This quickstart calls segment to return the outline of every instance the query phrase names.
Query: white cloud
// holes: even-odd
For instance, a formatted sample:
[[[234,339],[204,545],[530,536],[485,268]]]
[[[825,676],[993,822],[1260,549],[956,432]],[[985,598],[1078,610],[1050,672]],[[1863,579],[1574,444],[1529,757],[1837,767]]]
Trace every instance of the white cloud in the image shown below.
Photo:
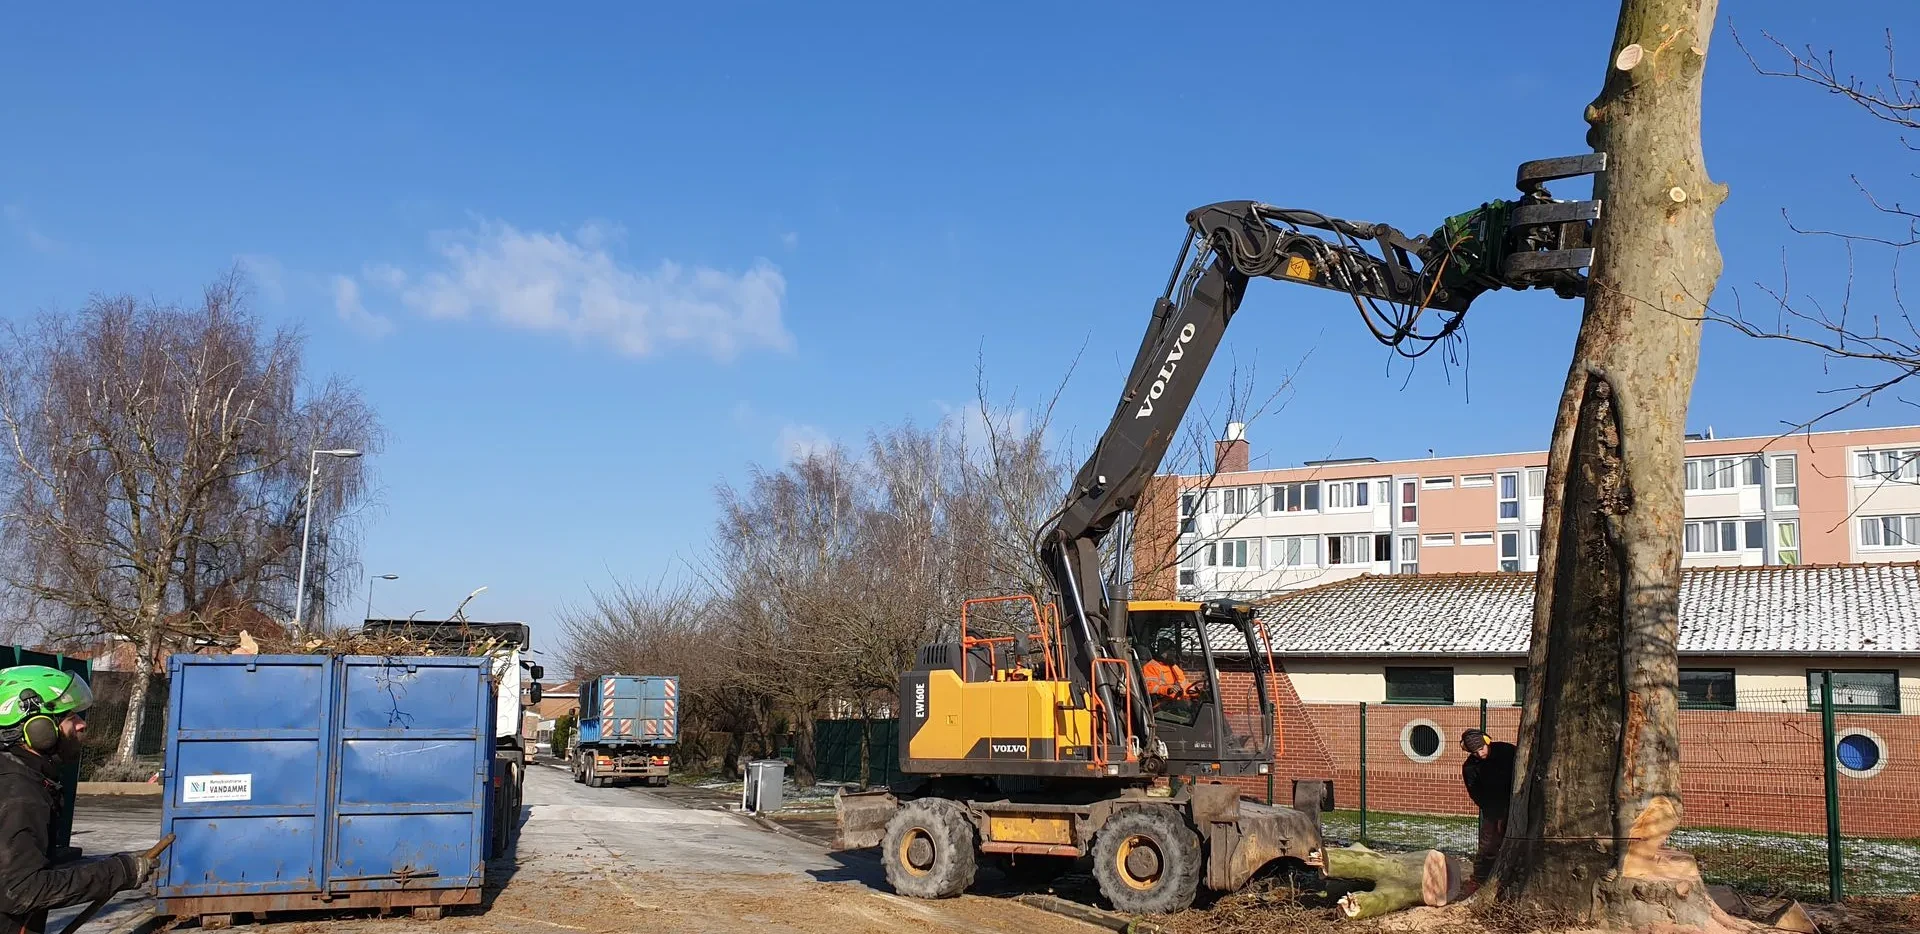
[[[828,454],[833,450],[834,442],[824,431],[812,425],[789,423],[781,428],[777,438],[776,447],[783,463],[791,464],[803,461],[810,457]]]
[[[438,233],[431,239],[439,263],[424,272],[410,273],[390,265],[370,265],[364,272],[366,280],[396,292],[408,307],[434,318],[462,320],[479,316],[513,328],[567,334],[577,341],[605,343],[626,356],[645,357],[672,346],[688,346],[724,362],[751,348],[790,350],[794,341],[783,322],[785,280],[778,269],[763,259],[739,274],[663,261],[648,272],[625,264],[609,252],[625,238],[619,227],[590,223],[570,237],[561,233],[521,230],[505,222],[483,221],[471,229]]]
[[[368,311],[362,302],[359,287],[355,279],[337,274],[332,280],[335,308],[340,319],[353,329],[365,336],[377,339],[391,332],[394,324],[387,318]]]
[[[10,225],[18,236],[35,252],[50,256],[64,253],[66,248],[64,244],[45,234],[32,223],[24,208],[11,204],[4,207],[4,213]]]
[[[273,256],[261,254],[239,254],[234,257],[236,263],[269,300],[277,304],[286,301],[285,277],[283,265]]]

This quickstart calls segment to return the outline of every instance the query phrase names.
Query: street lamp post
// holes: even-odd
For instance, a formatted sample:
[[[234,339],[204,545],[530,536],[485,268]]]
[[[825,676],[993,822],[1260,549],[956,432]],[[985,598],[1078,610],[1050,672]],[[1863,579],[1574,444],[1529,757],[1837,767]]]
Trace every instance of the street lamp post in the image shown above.
[[[367,587],[368,591],[367,598],[367,607],[366,612],[363,617],[363,621],[371,618],[371,608],[374,585],[374,582],[380,580],[394,580],[398,579],[398,575],[394,574],[385,574],[374,576],[369,578]]]
[[[312,502],[318,469],[318,457],[322,455],[343,458],[358,458],[363,453],[354,449],[316,449],[310,453],[310,467],[303,524],[302,549],[297,575],[296,598],[293,627],[297,639],[304,636],[302,621],[305,599],[305,580],[310,537]]]

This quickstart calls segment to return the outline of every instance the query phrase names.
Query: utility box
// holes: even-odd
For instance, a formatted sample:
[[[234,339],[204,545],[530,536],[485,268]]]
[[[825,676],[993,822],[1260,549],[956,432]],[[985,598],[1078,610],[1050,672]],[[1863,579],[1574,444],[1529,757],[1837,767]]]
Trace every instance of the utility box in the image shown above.
[[[156,868],[156,894],[163,914],[226,921],[235,913],[310,909],[407,908],[424,917],[437,916],[443,906],[479,903],[490,841],[490,821],[508,816],[493,814],[495,691],[491,661],[485,657],[175,656],[169,660],[171,683],[162,830],[177,837]]]
[[[785,761],[778,759],[753,760],[748,763],[743,792],[743,810],[753,813],[766,813],[777,811],[782,805]]]

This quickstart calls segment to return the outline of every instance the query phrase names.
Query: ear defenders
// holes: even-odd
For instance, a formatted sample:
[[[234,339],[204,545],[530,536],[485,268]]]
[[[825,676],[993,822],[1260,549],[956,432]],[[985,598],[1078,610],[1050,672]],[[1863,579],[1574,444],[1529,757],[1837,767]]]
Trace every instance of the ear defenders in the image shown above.
[[[36,691],[29,690],[22,692],[21,703],[30,716],[18,728],[21,732],[23,743],[30,749],[39,753],[45,753],[54,749],[60,738],[59,724],[53,717],[40,712],[44,704]]]

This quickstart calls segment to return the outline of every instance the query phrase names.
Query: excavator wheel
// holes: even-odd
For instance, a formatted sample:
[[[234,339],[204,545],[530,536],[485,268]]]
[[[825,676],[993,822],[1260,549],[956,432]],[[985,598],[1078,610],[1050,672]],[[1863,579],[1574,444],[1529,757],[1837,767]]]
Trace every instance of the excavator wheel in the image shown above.
[[[1178,912],[1191,906],[1197,891],[1201,868],[1200,838],[1174,808],[1161,806],[1122,809],[1104,824],[1094,840],[1093,871],[1101,892],[1117,911],[1137,914]]]
[[[938,799],[921,799],[905,803],[888,823],[882,846],[882,862],[887,880],[897,893],[905,896],[928,899],[955,897],[965,891],[973,883],[977,868],[974,827],[961,806],[954,802]]]

